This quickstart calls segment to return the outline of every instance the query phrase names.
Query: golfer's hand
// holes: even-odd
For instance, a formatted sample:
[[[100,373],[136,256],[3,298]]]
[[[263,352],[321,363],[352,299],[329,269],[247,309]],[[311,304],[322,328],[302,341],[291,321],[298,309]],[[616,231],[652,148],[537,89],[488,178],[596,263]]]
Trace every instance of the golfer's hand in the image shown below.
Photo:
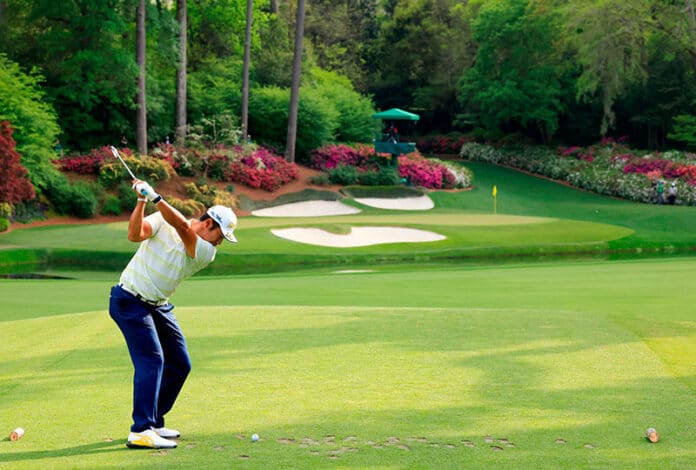
[[[133,188],[139,196],[144,197],[151,201],[159,197],[159,196],[154,190],[148,183],[143,181],[135,180],[134,185],[133,183]]]

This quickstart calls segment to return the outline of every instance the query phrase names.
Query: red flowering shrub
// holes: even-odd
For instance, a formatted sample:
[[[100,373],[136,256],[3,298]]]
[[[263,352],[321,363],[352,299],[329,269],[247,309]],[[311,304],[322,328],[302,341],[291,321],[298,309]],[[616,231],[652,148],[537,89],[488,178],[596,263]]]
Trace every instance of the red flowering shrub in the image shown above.
[[[683,164],[660,158],[637,158],[633,157],[623,168],[624,173],[634,173],[650,175],[654,175],[658,174],[662,177],[670,179],[682,179],[692,186],[696,185],[696,166],[689,164]]]
[[[465,143],[473,141],[472,139],[461,135],[436,135],[434,136],[425,136],[417,141],[416,146],[420,152],[430,154],[458,154]]]
[[[448,168],[439,163],[430,161],[414,151],[414,153],[403,155],[398,158],[400,176],[407,179],[412,185],[433,189],[453,189],[456,185],[456,178],[454,174],[450,172]]]
[[[273,154],[265,148],[259,148],[250,154],[230,163],[225,174],[225,179],[229,181],[238,182],[253,188],[260,188],[269,191],[274,191],[283,185],[298,178],[299,176],[299,171],[296,164],[287,162],[284,158]]]
[[[592,153],[592,147],[589,148],[589,151],[585,152],[581,147],[577,146],[573,146],[565,148],[561,147],[558,150],[558,154],[562,157],[570,157],[589,162],[591,162],[595,159]]]
[[[103,147],[92,149],[90,153],[86,155],[67,156],[63,157],[56,161],[56,163],[61,171],[69,171],[84,175],[93,174],[98,174],[103,163],[106,159],[114,157],[108,146],[103,146]]]
[[[5,202],[13,204],[34,199],[35,195],[34,188],[27,176],[29,172],[21,165],[21,157],[16,151],[16,141],[12,138],[13,130],[8,120],[0,122],[0,202]]]

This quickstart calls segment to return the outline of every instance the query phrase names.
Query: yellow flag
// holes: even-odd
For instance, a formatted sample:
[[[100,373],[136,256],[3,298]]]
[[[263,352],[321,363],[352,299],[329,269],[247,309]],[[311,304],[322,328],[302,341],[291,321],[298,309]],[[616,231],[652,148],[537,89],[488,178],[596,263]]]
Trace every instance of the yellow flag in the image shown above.
[[[492,193],[493,197],[497,197],[497,185],[494,185]]]

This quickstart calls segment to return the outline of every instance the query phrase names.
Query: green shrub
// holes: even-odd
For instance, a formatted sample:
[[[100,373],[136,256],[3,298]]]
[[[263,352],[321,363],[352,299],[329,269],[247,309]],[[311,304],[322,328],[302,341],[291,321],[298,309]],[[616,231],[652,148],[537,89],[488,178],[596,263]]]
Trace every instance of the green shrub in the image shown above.
[[[118,197],[120,204],[121,212],[131,212],[136,204],[137,196],[133,190],[131,184],[123,182],[117,186]]]
[[[329,180],[332,184],[347,185],[353,185],[358,183],[360,179],[360,174],[358,170],[355,166],[345,165],[340,165],[328,171],[328,176]]]
[[[12,212],[12,205],[6,202],[0,202],[0,217],[4,218],[8,218],[11,216]]]
[[[29,170],[29,175],[34,186],[45,186],[47,181],[47,175],[57,172],[50,161],[57,156],[53,148],[60,131],[55,111],[50,102],[45,96],[42,85],[46,80],[36,72],[24,73],[18,64],[8,59],[6,55],[0,53],[0,120],[8,120],[16,131],[13,135],[16,145],[16,150],[21,156],[22,166]]]
[[[360,175],[359,182],[360,184],[366,186],[387,186],[399,184],[401,179],[396,168],[386,167],[382,167],[377,170],[368,171]]]
[[[3,232],[9,229],[10,225],[10,223],[8,219],[4,217],[0,217],[0,232]]]
[[[90,187],[86,184],[79,182],[71,184],[71,192],[70,190],[71,199],[69,213],[78,217],[86,219],[94,217],[97,214],[98,202],[97,198]]]
[[[277,148],[284,148],[287,136],[289,97],[289,90],[276,87],[262,87],[254,90],[249,99],[249,132],[254,141]]]
[[[182,200],[174,197],[166,199],[168,203],[186,217],[197,217],[201,215],[205,210],[205,206],[201,203],[192,199]]]
[[[102,203],[100,213],[103,215],[118,215],[122,213],[121,201],[118,197],[111,195],[106,195]]]
[[[92,218],[97,212],[98,202],[93,190],[88,184],[80,181],[71,183],[61,174],[56,174],[49,177],[46,184],[45,193],[49,200],[53,205],[57,213],[62,214],[73,215],[82,218]]]
[[[199,202],[205,206],[208,207],[215,205],[216,188],[213,186],[205,184],[188,183],[183,186],[188,196],[192,199]]]
[[[667,135],[669,139],[685,143],[688,148],[692,149],[696,149],[696,115],[678,115],[673,117],[673,123],[672,121],[673,131]]]
[[[374,106],[370,99],[361,95],[356,91],[348,78],[333,71],[322,70],[318,67],[314,67],[307,81],[311,81],[316,92],[331,103],[337,112],[337,121],[338,125],[332,140],[340,142],[367,142],[372,140],[373,136],[380,128],[380,123],[371,117],[375,112]]]
[[[310,177],[309,182],[314,185],[321,186],[328,186],[332,183],[330,183],[328,175],[326,173],[322,173],[317,175],[313,176]]]
[[[146,181],[155,187],[157,181],[167,181],[175,173],[173,168],[168,161],[150,157],[125,156],[124,160],[133,173],[140,179]],[[131,181],[132,179],[127,171],[119,161],[110,161],[104,163],[101,168],[98,179],[101,184],[107,188],[113,187],[123,181]]]
[[[22,203],[16,204],[13,207],[13,213],[11,217],[12,220],[22,223],[27,223],[33,220],[44,220],[45,218],[46,205],[37,198],[31,201],[26,201]],[[45,199],[43,196],[41,199]]]
[[[302,98],[299,104],[297,120],[297,137],[295,153],[297,162],[307,162],[311,150],[331,141],[338,126],[338,112],[329,100],[321,95],[317,90],[303,87],[300,93]],[[249,111],[249,130],[254,140],[267,146],[281,149],[285,147],[287,136],[289,97],[289,90],[275,87],[257,88],[250,98]]]

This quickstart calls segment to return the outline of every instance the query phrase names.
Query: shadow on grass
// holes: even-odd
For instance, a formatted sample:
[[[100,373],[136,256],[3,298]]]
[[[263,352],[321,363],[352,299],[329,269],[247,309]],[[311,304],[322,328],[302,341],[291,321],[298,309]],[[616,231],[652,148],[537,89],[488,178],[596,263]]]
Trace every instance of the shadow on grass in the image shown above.
[[[53,458],[69,457],[92,454],[101,454],[111,452],[129,451],[125,445],[127,439],[120,439],[107,442],[99,442],[77,446],[67,447],[60,449],[41,451],[15,452],[12,453],[0,452],[0,462],[17,462],[29,460],[37,460]]]

